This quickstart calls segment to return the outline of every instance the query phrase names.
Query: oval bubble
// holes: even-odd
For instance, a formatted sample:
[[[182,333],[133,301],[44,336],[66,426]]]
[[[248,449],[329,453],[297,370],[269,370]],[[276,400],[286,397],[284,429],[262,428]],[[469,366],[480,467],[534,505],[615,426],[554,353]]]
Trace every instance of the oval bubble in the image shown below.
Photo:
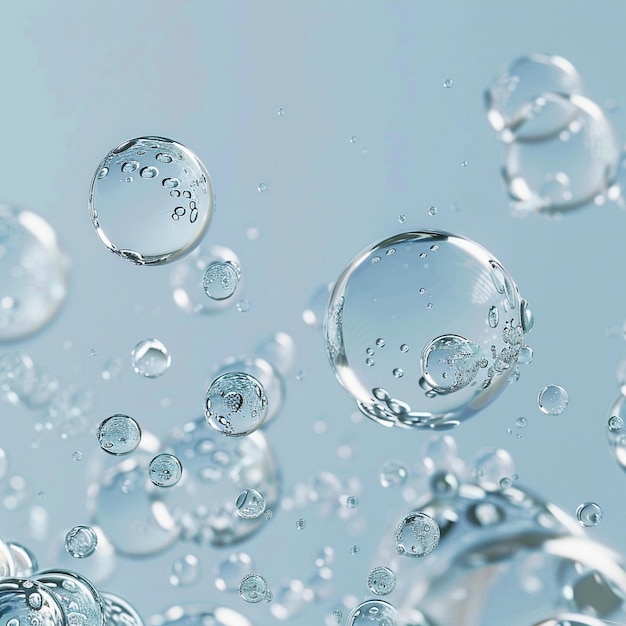
[[[463,237],[439,231],[420,231],[399,234],[372,246],[356,257],[339,277],[331,294],[326,320],[326,348],[332,366],[339,381],[354,399],[361,411],[379,423],[389,426],[443,428],[457,425],[485,407],[503,391],[516,367],[519,353],[525,342],[520,315],[520,298],[518,288],[504,268],[490,253],[476,243]],[[493,305],[501,311],[496,329],[489,324],[489,311]],[[399,367],[403,376],[396,375]]]
[[[53,318],[66,298],[69,261],[59,246],[54,230],[44,219],[37,214],[0,203],[0,341],[10,341],[26,337],[41,329]]]
[[[208,426],[203,417],[175,427],[164,448],[181,459],[185,467],[183,477],[176,489],[154,491],[155,504],[160,504],[182,529],[182,538],[203,545],[229,545],[242,540],[258,530],[266,520],[262,517],[255,519],[243,519],[238,514],[236,505],[237,497],[243,489],[255,489],[263,494],[268,508],[272,508],[276,505],[279,493],[280,479],[277,462],[263,434],[257,431],[243,438],[225,437]]]
[[[532,127],[523,123],[537,116],[536,99],[545,93],[555,93],[567,95],[583,95],[584,91],[582,80],[576,68],[567,60],[560,56],[536,53],[517,58],[508,68],[501,70],[485,93],[485,101],[488,119],[494,130],[507,136],[525,140],[537,140],[560,131],[568,125],[575,115],[574,107],[549,107],[541,112],[541,120],[534,123]]]
[[[587,204],[606,191],[614,180],[620,155],[620,145],[613,127],[600,107],[592,101],[582,96],[547,93],[541,96],[540,100],[565,109],[575,107],[576,114],[565,130],[539,142],[512,142],[504,148],[502,175],[506,189],[513,201],[513,207],[519,211],[551,213],[570,210]],[[536,118],[525,123],[532,126],[542,118],[539,112]]]
[[[178,142],[160,137],[139,137],[125,142],[108,153],[96,170],[90,186],[89,203],[91,221],[102,243],[113,253],[133,263],[141,265],[153,265],[171,262],[193,250],[203,238],[210,224],[214,210],[214,193],[208,171],[193,152]]]

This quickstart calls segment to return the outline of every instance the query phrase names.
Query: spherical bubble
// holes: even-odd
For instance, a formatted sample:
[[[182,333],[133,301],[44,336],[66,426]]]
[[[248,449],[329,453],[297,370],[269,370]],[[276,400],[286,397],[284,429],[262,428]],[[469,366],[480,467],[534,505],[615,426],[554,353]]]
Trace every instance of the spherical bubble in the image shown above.
[[[576,512],[576,517],[581,526],[586,527],[593,527],[599,524],[603,517],[603,512],[601,508],[598,504],[591,502],[586,502],[578,506]]]
[[[364,251],[345,269],[332,290],[326,321],[326,348],[338,380],[353,397],[361,411],[379,423],[390,426],[442,428],[454,426],[481,410],[501,393],[515,369],[519,352],[525,340],[520,311],[521,301],[517,287],[502,265],[484,248],[465,238],[437,231],[403,233],[383,241]],[[498,306],[501,320],[495,329],[489,323],[489,309]],[[408,352],[388,348],[403,344],[411,346]],[[392,372],[400,366],[404,373],[400,378]],[[373,367],[365,361],[369,357],[375,360]],[[379,346],[376,339],[383,339],[385,346]]]
[[[321,329],[323,325],[325,312],[333,285],[332,283],[327,283],[317,288],[312,294],[309,299],[307,308],[302,312],[302,318],[306,324],[314,328]]]
[[[99,426],[97,432],[97,437],[100,447],[107,453],[117,456],[128,454],[134,451],[139,445],[141,441],[141,430],[138,423],[131,417],[121,414],[117,414],[105,419]]]
[[[259,358],[263,359],[272,365],[276,372],[282,376],[288,375],[294,369],[296,354],[296,347],[295,342],[291,336],[283,332],[278,332],[260,340],[257,344],[255,349],[255,353]],[[269,405],[273,404],[271,395],[268,387],[262,379],[256,376],[266,389]],[[268,419],[270,419],[270,411],[268,410]],[[246,372],[254,375],[254,372]]]
[[[145,339],[136,344],[131,352],[131,365],[136,373],[148,378],[156,378],[162,375],[169,367],[171,363],[171,357],[166,347],[159,340],[153,339]]]
[[[277,368],[266,359],[254,356],[243,356],[239,357],[231,357],[226,360],[213,375],[214,380],[227,373],[232,373],[236,372],[248,374],[259,382],[264,390],[267,398],[267,415],[264,422],[266,425],[277,415],[281,408],[284,400],[285,392],[285,383]]]
[[[10,575],[18,578],[31,576],[38,568],[37,560],[30,550],[20,544],[12,542],[5,543],[8,547],[14,560],[15,565],[14,570]]]
[[[182,537],[197,544],[218,546],[229,545],[242,540],[260,528],[265,522],[263,517],[255,519],[243,519],[237,514],[236,501],[239,494],[243,489],[255,489],[264,495],[268,507],[274,507],[279,499],[280,474],[276,460],[263,435],[259,430],[244,438],[225,437],[208,426],[203,417],[176,427],[165,445],[165,449],[184,461],[185,467],[185,478],[175,490],[158,490],[154,504],[160,504],[182,529]]]
[[[105,626],[107,622],[105,611],[105,604],[98,591],[89,580],[71,571],[61,570],[45,570],[37,574],[31,579],[46,586],[54,595],[59,604],[65,612],[70,624],[87,624],[91,626]]]
[[[618,398],[611,409],[610,416],[606,429],[607,439],[612,453],[616,461],[621,468],[626,472],[626,430],[623,425],[626,421],[626,396],[621,394]]]
[[[542,118],[530,128],[523,123],[537,116],[536,99],[545,93],[555,93],[567,95],[582,95],[584,91],[581,77],[575,67],[569,61],[559,56],[536,53],[516,59],[510,66],[499,73],[485,94],[485,100],[489,122],[497,132],[508,131],[509,135],[522,140],[538,140],[561,130],[574,118],[575,114],[572,108],[548,107],[542,114]]]
[[[241,271],[239,266],[231,261],[214,261],[208,265],[204,273],[202,283],[204,291],[209,298],[219,301],[232,297],[237,290],[241,275]]]
[[[253,626],[252,622],[238,612],[226,607],[219,607],[207,605],[201,605],[181,606],[177,605],[170,608],[162,614],[153,616],[149,620],[149,626]]]
[[[242,292],[244,283],[241,273],[241,263],[237,255],[229,248],[215,245],[208,247],[200,245],[184,260],[172,269],[170,280],[174,302],[186,313],[203,315],[221,312],[233,306],[237,300],[236,295]],[[237,276],[235,285],[232,279],[226,281],[226,289],[221,289],[221,278],[218,286],[213,283],[205,285],[205,279],[208,271],[211,278],[211,267],[230,268]],[[211,293],[219,297],[211,297]],[[224,297],[227,292],[231,294]],[[210,293],[206,291],[208,286]]]
[[[194,249],[204,237],[212,218],[214,206],[214,195],[209,174],[199,159],[188,149],[175,141],[159,137],[143,137],[127,141],[111,151],[100,164],[92,180],[89,196],[89,206],[92,223],[100,239],[110,251],[134,263],[141,265],[163,264],[173,261]]]
[[[376,595],[386,595],[392,592],[396,584],[396,578],[394,573],[390,568],[380,566],[373,569],[369,574],[367,580],[367,586],[370,592]]]
[[[399,626],[397,611],[391,604],[381,600],[369,600],[361,603],[351,611],[347,619],[346,626]]]
[[[60,248],[54,230],[45,220],[33,212],[22,210],[0,203],[0,341],[10,341],[23,338],[39,330],[49,322],[59,309],[67,296],[68,260]]]
[[[477,483],[486,491],[496,491],[502,488],[502,480],[508,478],[515,474],[515,465],[512,457],[509,452],[503,449],[488,448],[480,451],[476,456],[474,467]]]
[[[563,211],[583,206],[607,190],[614,179],[620,154],[620,146],[615,132],[603,111],[592,101],[582,96],[566,96],[549,93],[541,96],[540,100],[564,109],[574,108],[576,114],[565,130],[540,142],[524,142],[516,141],[505,146],[502,172],[503,180],[516,209],[526,212],[530,211],[550,213]],[[527,121],[524,125],[532,126],[541,120],[540,112],[535,119]]]
[[[266,418],[268,401],[265,391],[260,382],[251,375],[241,372],[228,372],[214,379],[206,393],[205,415],[208,424],[217,431],[229,436],[246,436],[261,426]]]
[[[257,603],[268,599],[269,591],[267,582],[260,574],[252,573],[245,576],[241,581],[239,588],[239,594],[242,599],[250,603]]]
[[[402,462],[396,461],[388,461],[380,468],[379,479],[380,483],[384,488],[398,487],[402,486],[406,481],[408,475],[408,471],[406,467]]]
[[[12,626],[16,625],[23,626],[66,626],[65,614],[54,593],[44,585],[34,581],[14,578],[5,578],[0,581],[0,626]]]
[[[0,579],[15,576],[19,565],[16,563],[15,556],[8,543],[6,543],[0,539]]]
[[[246,489],[241,491],[237,498],[235,506],[236,506],[238,515],[245,519],[255,519],[261,516],[264,512],[266,508],[266,500],[262,493],[255,489]]]
[[[251,558],[247,553],[241,552],[236,552],[230,554],[219,563],[216,569],[214,582],[218,590],[223,591],[233,591],[238,590],[239,584],[243,577],[252,572],[253,568],[253,563]]]
[[[90,556],[96,551],[98,539],[95,531],[90,526],[79,525],[71,529],[66,535],[65,546],[67,552],[74,558],[85,558]]]
[[[153,458],[150,462],[148,469],[150,479],[154,485],[161,487],[170,487],[176,485],[182,476],[183,467],[180,461],[176,456],[166,453],[162,453]]]
[[[539,408],[544,414],[551,415],[560,415],[567,409],[569,401],[568,395],[565,389],[558,385],[550,385],[541,389],[538,395],[538,404]]]
[[[192,554],[187,554],[182,557],[175,560],[172,565],[169,580],[172,585],[178,587],[186,587],[192,585],[198,581],[200,577],[200,571],[198,558]]]
[[[440,536],[440,530],[437,522],[428,515],[422,512],[412,512],[401,520],[398,524],[395,531],[396,547],[397,553],[403,555],[417,557],[425,556],[431,553],[438,545]]]
[[[124,599],[114,594],[107,592],[102,592],[101,596],[105,604],[106,610],[106,626],[144,626],[144,622],[138,612]]]

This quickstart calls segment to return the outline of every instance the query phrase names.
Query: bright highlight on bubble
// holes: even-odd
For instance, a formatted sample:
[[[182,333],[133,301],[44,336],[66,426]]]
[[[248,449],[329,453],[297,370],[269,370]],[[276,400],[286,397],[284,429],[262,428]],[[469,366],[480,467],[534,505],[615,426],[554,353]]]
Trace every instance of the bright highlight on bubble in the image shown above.
[[[156,378],[162,375],[168,369],[171,364],[171,357],[166,347],[158,339],[145,339],[136,344],[131,353],[131,363],[135,373],[148,378]]]
[[[564,388],[558,385],[550,385],[541,389],[538,395],[538,404],[539,408],[544,414],[551,415],[560,415],[567,409],[569,402],[569,398],[568,394]]]
[[[383,425],[410,428],[442,428],[455,426],[474,415],[496,398],[516,373],[520,351],[526,344],[524,320],[532,319],[529,308],[510,275],[493,255],[473,241],[445,232],[430,230],[402,233],[371,246],[356,257],[338,278],[331,293],[326,319],[326,350],[338,380],[354,399],[362,412]]]
[[[112,252],[138,265],[155,265],[171,262],[193,250],[204,237],[213,216],[214,198],[210,177],[205,167],[195,154],[178,142],[160,137],[142,137],[127,141],[110,151],[97,168],[90,187],[89,206],[92,223],[103,244]]]

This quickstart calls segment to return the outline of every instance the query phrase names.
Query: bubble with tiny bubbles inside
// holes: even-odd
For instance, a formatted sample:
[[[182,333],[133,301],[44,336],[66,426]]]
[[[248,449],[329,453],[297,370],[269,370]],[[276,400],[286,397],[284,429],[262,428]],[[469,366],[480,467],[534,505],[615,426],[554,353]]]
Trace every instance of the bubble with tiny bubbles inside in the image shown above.
[[[153,458],[150,462],[148,469],[148,474],[151,481],[154,485],[161,487],[170,487],[176,485],[182,477],[183,468],[181,462],[176,456],[166,453],[162,453]]]
[[[437,522],[425,513],[421,512],[412,512],[401,520],[397,525],[395,533],[396,547],[396,552],[401,555],[416,557],[422,557],[431,553],[438,546],[440,535],[440,530]]]
[[[73,528],[68,532],[65,538],[65,549],[73,558],[85,558],[90,556],[96,551],[98,540],[97,535],[92,527],[81,525]]]

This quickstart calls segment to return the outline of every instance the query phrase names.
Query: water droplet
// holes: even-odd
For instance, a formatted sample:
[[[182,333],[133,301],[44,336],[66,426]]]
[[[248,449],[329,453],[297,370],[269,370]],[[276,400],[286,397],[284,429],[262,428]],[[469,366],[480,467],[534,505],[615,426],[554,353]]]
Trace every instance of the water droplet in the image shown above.
[[[349,141],[353,144],[357,143],[358,139],[356,136],[352,136]]]
[[[65,540],[65,549],[73,558],[85,558],[91,556],[96,550],[98,542],[98,538],[96,533],[92,527],[80,525],[73,528],[67,533]]]
[[[390,593],[394,590],[396,583],[396,577],[393,571],[386,567],[379,566],[370,571],[367,580],[367,587],[372,594],[379,595],[386,595]]]
[[[385,342],[383,338],[377,338],[375,342],[376,346],[379,347],[383,347],[385,346]]]
[[[593,527],[599,524],[603,517],[603,512],[600,506],[593,502],[586,502],[580,505],[579,505],[576,511],[576,517],[581,526],[586,527]]]
[[[261,575],[253,573],[244,577],[241,581],[239,588],[240,597],[245,601],[251,603],[266,601],[270,593],[266,580]]]
[[[156,160],[162,163],[172,163],[173,159],[171,155],[166,153],[157,153],[155,157]]]
[[[531,363],[533,359],[533,349],[529,346],[521,346],[518,357],[518,363],[523,365],[527,365]]]
[[[239,516],[244,519],[256,519],[262,515],[266,509],[266,500],[262,493],[255,489],[246,489],[241,491],[237,498],[235,505]]]
[[[400,368],[395,368],[393,371],[393,376],[396,378],[402,378],[404,375],[404,371]]]
[[[386,488],[399,487],[405,483],[408,476],[408,471],[406,467],[403,463],[396,461],[387,461],[381,468],[379,474],[379,480],[381,485]]]
[[[250,303],[248,299],[242,299],[237,302],[237,303],[236,307],[239,312],[247,312],[250,308]]]
[[[240,282],[241,275],[241,271],[239,267],[236,263],[229,261],[215,261],[207,266],[202,281],[204,292],[211,298],[219,301],[232,297],[237,290]]]
[[[148,378],[156,378],[160,376],[170,367],[171,361],[171,357],[166,347],[159,341],[155,339],[145,339],[136,344],[131,353],[131,365],[136,373]]]
[[[258,191],[262,193],[266,191],[267,190],[267,186],[265,183],[261,182],[262,183],[259,183],[257,187]]]
[[[445,78],[444,84],[443,82],[445,88],[451,88],[453,85],[453,80],[449,78],[447,78],[446,80]]]
[[[182,476],[183,469],[180,460],[175,456],[167,453],[163,453],[154,457],[150,462],[148,469],[148,474],[151,481],[154,485],[161,487],[171,487],[177,484]]]
[[[608,421],[608,429],[613,432],[616,432],[622,429],[624,425],[624,422],[622,418],[618,416],[611,416]]]
[[[402,344],[400,347],[401,352],[406,353],[409,351],[409,346],[406,344]]]
[[[302,518],[300,518],[296,520],[296,529],[298,530],[302,530],[306,528],[306,520]]]
[[[538,395],[538,405],[540,410],[547,415],[560,415],[567,409],[569,400],[567,392],[560,385],[550,385],[543,388]]]
[[[110,454],[118,456],[128,454],[134,451],[138,446],[141,440],[141,430],[138,423],[132,418],[128,416],[120,414],[116,414],[103,420],[98,428],[97,437],[101,449]]]
[[[404,224],[407,220],[407,216],[404,214],[400,214],[398,218],[398,220],[400,224]]]
[[[524,417],[520,417],[516,419],[515,425],[519,428],[525,428],[527,425],[527,419]]]
[[[121,171],[124,173],[129,173],[133,172],[139,167],[139,163],[136,161],[130,161],[122,164]]]
[[[359,546],[355,544],[356,545],[351,545],[349,550],[351,555],[355,556],[356,555],[360,552],[360,548]]]
[[[140,176],[145,179],[152,179],[156,177],[159,173],[157,168],[153,166],[149,166],[142,168],[140,171]]]
[[[253,563],[251,558],[246,552],[236,552],[230,554],[217,565],[215,577],[215,585],[219,591],[236,591],[243,577],[251,572],[253,568]]]
[[[109,172],[109,168],[107,167],[102,167],[99,171],[97,175],[98,180],[99,179],[102,179],[106,177],[107,176]]]
[[[468,166],[469,164],[467,160],[463,160],[461,164],[462,164],[462,168],[463,166],[464,168]]]
[[[534,317],[531,309],[528,303],[525,299],[522,299],[520,305],[520,315],[522,326],[522,328],[525,333],[529,333],[532,329],[534,325]]]
[[[162,181],[162,186],[167,189],[176,189],[180,183],[179,179],[175,178],[164,178]],[[180,197],[180,191],[170,193],[171,197]]]
[[[499,311],[497,306],[493,305],[489,308],[488,317],[488,322],[491,328],[497,328],[499,321]]]
[[[352,495],[347,497],[345,503],[347,508],[351,508],[349,509],[356,508],[359,504],[359,500],[357,496]]]

